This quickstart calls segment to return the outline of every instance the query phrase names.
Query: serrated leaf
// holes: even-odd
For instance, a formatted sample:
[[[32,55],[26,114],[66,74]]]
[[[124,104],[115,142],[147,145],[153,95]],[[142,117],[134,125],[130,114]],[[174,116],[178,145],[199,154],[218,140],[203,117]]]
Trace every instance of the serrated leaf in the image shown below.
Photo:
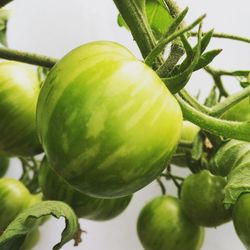
[[[198,63],[197,64],[194,70],[195,70],[195,71],[200,69],[206,66],[211,63],[216,56],[220,54],[222,50],[220,49],[215,49],[217,50],[212,50],[205,53],[201,55],[201,56]]]
[[[147,0],[146,2],[146,6],[145,6],[147,18],[150,26],[153,32],[156,39],[160,39],[163,34],[165,34],[168,29],[172,23],[173,22],[173,18],[171,16],[168,11],[161,2],[162,1],[152,0]],[[128,25],[126,23],[120,14],[118,16],[118,22],[119,26],[124,27],[127,29],[129,29]],[[141,3],[141,8],[143,5],[143,3]]]
[[[58,250],[66,243],[72,239],[76,236],[80,229],[77,217],[71,208],[66,204],[62,202],[58,201],[45,201],[37,204],[25,210],[17,216],[17,218],[13,221],[10,224],[0,237],[0,250],[19,250],[21,245],[24,243],[26,237],[34,228],[34,224],[41,218],[45,216],[51,215],[57,218],[64,217],[66,224],[65,228],[62,233],[61,240],[57,245],[53,247],[53,250]]]
[[[200,49],[201,41],[202,40],[198,39],[197,48],[194,54],[192,59],[188,59],[191,60],[191,61],[188,67],[183,71],[182,67],[180,67],[181,71],[180,73],[171,77],[166,78],[162,78],[163,81],[171,92],[172,93],[176,93],[186,85],[190,78],[199,60],[200,56]]]

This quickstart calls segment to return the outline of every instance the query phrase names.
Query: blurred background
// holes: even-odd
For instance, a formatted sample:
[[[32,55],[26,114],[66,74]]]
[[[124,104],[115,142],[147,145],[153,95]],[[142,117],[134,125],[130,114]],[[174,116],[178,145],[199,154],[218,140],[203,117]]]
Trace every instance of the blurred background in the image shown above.
[[[8,39],[10,48],[39,53],[59,58],[75,47],[94,40],[110,40],[118,42],[126,46],[140,59],[140,53],[129,32],[117,25],[117,16],[118,12],[112,0],[76,0],[72,1],[64,0],[16,0],[9,6],[12,10],[12,16],[8,25]],[[77,247],[73,247],[73,241],[63,247],[64,250],[78,249],[85,250],[143,250],[136,233],[136,222],[139,212],[145,203],[154,197],[161,194],[158,184],[154,182],[142,190],[136,193],[130,205],[122,215],[108,222],[93,222],[86,220],[81,220],[81,226],[86,232],[83,236],[83,242]],[[187,23],[192,21],[202,14],[208,13],[204,23],[204,31],[213,28],[218,32],[231,33],[250,37],[249,17],[250,2],[244,0],[232,1],[222,0],[216,1],[178,0],[178,4],[183,8],[189,5],[189,13],[186,20]],[[238,69],[250,69],[250,45],[228,40],[213,39],[209,48],[222,48],[223,52],[215,59],[212,65],[219,68],[231,70]],[[232,223],[228,223],[218,228],[206,230],[205,244],[201,250],[245,250],[235,233]],[[58,242],[64,226],[64,220],[51,219],[41,227],[41,237],[34,250],[52,249],[53,245]],[[186,88],[194,95],[201,91],[201,100],[207,95],[212,85],[210,76],[202,71],[194,73]],[[18,177],[21,171],[16,160],[12,160],[12,165],[7,176]],[[238,86],[231,78],[225,78],[226,87],[232,92],[236,91]],[[176,168],[175,172],[182,176],[187,176],[188,170]],[[167,187],[167,193],[176,194],[175,187],[170,183]]]

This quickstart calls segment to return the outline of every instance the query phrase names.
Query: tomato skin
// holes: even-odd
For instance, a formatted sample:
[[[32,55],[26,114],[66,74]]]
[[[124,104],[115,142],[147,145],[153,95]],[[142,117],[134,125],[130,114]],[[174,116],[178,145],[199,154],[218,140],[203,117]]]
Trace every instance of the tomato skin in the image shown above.
[[[250,212],[249,214],[250,208],[250,195],[249,193],[245,193],[240,196],[234,206],[233,211],[233,221],[236,232],[238,236],[242,242],[248,250],[250,249],[250,237],[249,239],[250,231]]]
[[[53,200],[57,200],[64,201],[72,207],[76,213],[78,217],[93,220],[102,221],[112,219],[120,214],[126,209],[129,204],[131,200],[132,196],[125,197],[113,199],[103,199],[90,197],[81,193],[70,186],[64,181],[62,177],[58,176],[55,172],[50,166],[45,157],[42,162],[41,168],[39,174],[39,181],[43,194],[46,199]]]
[[[225,112],[222,117],[224,119],[234,121],[250,121],[250,98],[248,97],[247,97]]]
[[[9,166],[9,158],[5,156],[0,154],[0,177],[4,176],[4,175],[6,172]]]
[[[180,200],[174,197],[168,196],[162,196],[160,197],[156,197],[145,206],[140,213],[137,223],[137,229],[138,235],[143,246],[147,250],[200,250],[203,243],[204,235],[204,229],[194,224],[186,215],[182,209]]]
[[[0,207],[0,232],[4,231],[11,221],[15,219],[15,218],[19,213],[25,209],[30,206],[31,198],[32,200],[33,196],[23,184],[19,181],[15,179],[9,178],[4,178],[0,179],[0,202],[1,206]]]
[[[50,72],[40,92],[37,109],[37,124],[40,139],[49,161],[57,173],[63,177],[70,185],[82,192],[94,197],[105,198],[120,197],[129,195],[140,189],[155,179],[164,169],[174,151],[180,135],[182,116],[181,110],[177,102],[154,71],[138,60],[125,48],[115,43],[102,41],[90,43],[75,49],[58,62]]]
[[[184,181],[182,187],[181,193],[181,197],[183,208],[187,215],[197,224],[202,226],[211,227],[215,227],[227,222],[231,220],[232,213],[231,209],[225,209],[223,202],[224,198],[224,188],[226,184],[226,180],[220,176],[215,176],[211,174],[208,170],[203,170],[198,173],[188,176]]]
[[[27,156],[34,155],[41,152],[41,147],[37,137],[35,120],[36,112],[36,106],[40,87],[39,86],[39,82],[36,73],[27,65],[15,62],[1,62],[0,65],[0,129],[1,132],[0,137],[0,151],[10,155]]]
[[[182,123],[181,137],[180,140],[188,143],[192,143],[197,135],[200,129],[199,127],[192,123],[186,120]],[[171,160],[171,163],[177,166],[182,167],[187,167],[188,155],[190,153],[190,149],[185,149],[178,147],[174,155]]]
[[[200,128],[196,125],[186,120],[184,121],[183,121],[181,133],[181,140],[192,143],[200,130]]]

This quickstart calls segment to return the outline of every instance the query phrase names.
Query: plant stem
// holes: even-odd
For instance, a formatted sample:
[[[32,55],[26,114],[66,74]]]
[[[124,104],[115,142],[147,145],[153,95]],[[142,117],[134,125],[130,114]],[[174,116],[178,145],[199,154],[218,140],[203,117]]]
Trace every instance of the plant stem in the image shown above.
[[[182,89],[179,94],[180,94],[181,97],[185,100],[192,106],[204,113],[210,113],[211,109],[199,103],[197,99],[192,96],[184,89]]]
[[[243,89],[243,90],[233,95],[232,95],[227,98],[222,102],[217,104],[217,105],[213,107],[209,113],[209,114],[213,116],[217,116],[217,117],[221,115],[230,108],[236,104],[250,95],[250,86]]]
[[[160,178],[160,177],[156,179],[156,180],[159,185],[161,189],[162,195],[165,195],[166,193],[166,189],[163,183]]]
[[[229,34],[223,33],[215,33],[217,32],[213,33],[213,37],[218,38],[229,39],[243,42],[250,43],[250,39],[245,37],[243,37],[236,35]],[[197,34],[197,32],[190,32],[191,36],[196,36]],[[205,34],[207,33],[202,33]]]
[[[45,56],[33,53],[26,52],[10,49],[1,47],[0,50],[0,58],[1,58],[9,60],[17,61],[34,65],[42,66],[43,67],[52,68],[54,65],[58,60],[54,58],[52,58]]]
[[[248,122],[238,122],[222,120],[214,117],[212,117],[197,110],[191,106],[179,96],[177,94],[176,97],[182,109],[183,114],[184,118],[192,122],[201,128],[215,135],[222,136],[228,138],[246,141],[250,142],[250,123]]]
[[[213,77],[215,84],[219,90],[220,94],[220,96],[222,96],[227,97],[228,95],[228,94],[225,88],[224,87],[221,77],[221,72],[219,71],[217,71],[211,67],[207,66],[203,68],[205,69],[205,71],[211,75]]]
[[[171,42],[178,37],[188,31],[192,29],[199,24],[200,24],[205,17],[207,15],[203,15],[200,17],[191,24],[188,26],[174,33],[168,37],[163,39],[157,43],[157,44],[154,48],[149,54],[146,58],[145,61],[148,65],[152,65],[152,64],[157,56],[161,53],[167,44]]]
[[[135,40],[140,50],[143,57],[145,59],[150,52],[156,45],[156,41],[146,17],[144,8],[146,7],[144,6],[139,6],[139,5],[138,1],[134,0],[125,1],[123,0],[113,0],[119,11],[126,23],[129,27],[133,37]],[[163,61],[164,60],[160,57],[158,57],[158,58],[162,64]]]

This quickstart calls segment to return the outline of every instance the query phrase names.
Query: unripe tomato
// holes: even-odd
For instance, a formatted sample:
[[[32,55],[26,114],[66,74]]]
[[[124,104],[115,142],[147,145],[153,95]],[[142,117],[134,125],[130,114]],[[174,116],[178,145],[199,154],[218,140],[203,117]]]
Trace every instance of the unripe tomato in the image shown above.
[[[250,232],[250,193],[245,193],[240,196],[237,201],[233,209],[233,220],[234,226],[238,236],[242,242],[248,250],[250,249],[250,236],[249,238]]]
[[[0,129],[0,151],[13,155],[26,156],[37,154],[41,150],[36,131],[36,125],[35,121],[36,107],[39,90],[39,82],[36,74],[29,66],[15,62],[1,62],[0,65]]]
[[[222,118],[227,120],[236,121],[250,121],[250,98],[248,97],[247,97],[228,110],[228,111],[223,114]]]
[[[15,179],[7,178],[4,178],[0,179],[0,232],[3,232],[10,222],[15,219],[18,214],[25,209],[30,206],[31,198],[32,200],[33,196],[23,184],[19,181]]]
[[[196,224],[208,227],[215,227],[220,225],[231,220],[231,210],[225,208],[223,203],[224,197],[224,188],[226,184],[226,180],[220,176],[215,176],[211,174],[208,170],[203,170],[198,173],[190,175],[184,180],[181,191],[181,197],[183,208],[186,213]]]
[[[186,215],[182,209],[181,203],[177,198],[169,196],[162,196],[156,198],[151,201],[144,207],[140,213],[137,224],[137,229],[138,235],[143,246],[147,250],[200,250],[203,243],[204,235],[204,229],[194,224]]]
[[[197,135],[200,129],[199,127],[194,124],[190,122],[185,120],[182,124],[181,137],[181,141],[186,141],[184,142],[192,143]],[[183,148],[177,147],[177,149],[174,156],[172,157],[171,162],[172,163],[180,167],[186,167],[187,165],[188,157],[188,153],[190,153],[190,149]]]
[[[132,196],[125,197],[113,199],[107,199],[95,198],[85,195],[74,189],[64,181],[62,177],[58,176],[55,172],[49,165],[48,160],[47,162],[46,158],[42,161],[41,168],[39,174],[39,181],[43,194],[46,199],[53,200],[58,200],[63,201],[70,205],[74,210],[78,217],[83,218],[100,221],[104,220],[108,220],[113,218],[117,216],[125,210],[130,202]]]
[[[8,168],[9,164],[9,158],[5,156],[1,155],[0,156],[0,177],[4,176],[4,175],[6,172]]]
[[[137,59],[125,48],[118,44],[111,42],[101,41],[87,44],[75,49],[58,62],[51,70],[41,90],[38,103],[37,114],[37,123],[40,139],[49,161],[56,172],[60,175],[71,185],[78,190],[91,196],[104,198],[128,196],[151,182],[164,170],[174,151],[180,135],[182,120],[181,110],[176,100],[171,94],[161,80],[153,70]]]

